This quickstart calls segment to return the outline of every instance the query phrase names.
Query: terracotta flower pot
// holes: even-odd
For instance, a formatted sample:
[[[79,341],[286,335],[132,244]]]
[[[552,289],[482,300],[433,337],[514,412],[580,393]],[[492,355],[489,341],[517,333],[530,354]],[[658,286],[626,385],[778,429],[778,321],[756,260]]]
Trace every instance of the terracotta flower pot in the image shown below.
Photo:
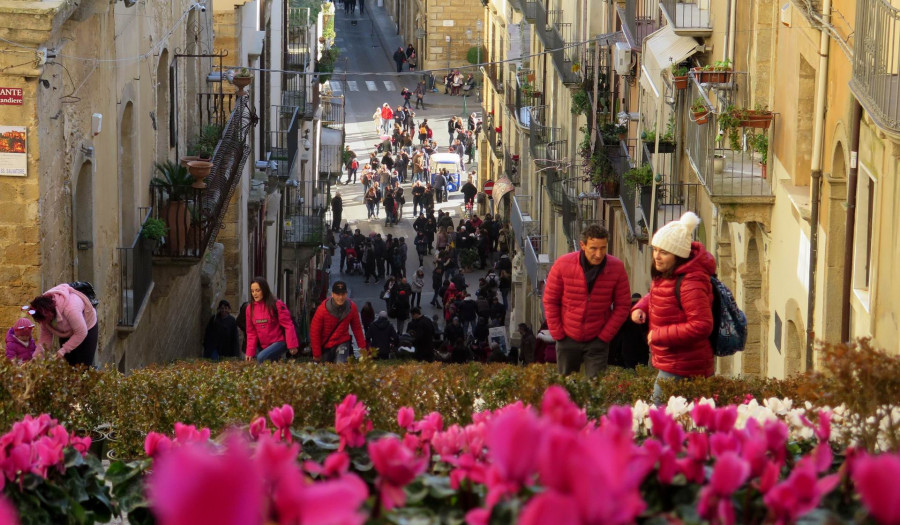
[[[708,120],[709,111],[705,109],[704,110],[691,112],[693,113],[693,119],[696,124],[700,125],[707,124]]]
[[[180,157],[180,162],[181,166],[187,168],[189,162],[196,161],[200,160],[199,156],[193,155],[187,155]]]
[[[766,111],[758,111],[752,110],[747,112],[747,113],[741,121],[741,127],[750,128],[765,129],[769,128],[773,119],[773,113]]]
[[[687,89],[688,85],[688,75],[682,76],[673,76],[673,83],[675,90],[682,90]]]
[[[238,87],[239,93],[245,93],[244,89],[251,83],[253,77],[233,77],[233,84]]]
[[[202,161],[196,161],[188,162],[188,169],[191,175],[194,177],[195,181],[192,185],[193,188],[199,189],[203,189],[208,186],[202,181],[207,177],[208,177],[213,166],[212,162]]]

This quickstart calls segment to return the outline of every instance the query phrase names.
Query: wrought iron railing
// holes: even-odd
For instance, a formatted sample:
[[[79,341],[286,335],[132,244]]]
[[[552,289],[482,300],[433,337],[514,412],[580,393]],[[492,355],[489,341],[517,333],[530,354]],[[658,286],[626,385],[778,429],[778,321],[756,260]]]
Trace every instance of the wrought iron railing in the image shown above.
[[[485,76],[490,82],[495,92],[501,95],[504,91],[503,74],[503,63],[492,63],[484,66],[483,71]]]
[[[289,177],[292,172],[298,146],[300,121],[299,120],[299,109],[295,106],[272,106],[276,111],[276,118],[268,122],[275,125],[276,129],[270,129],[267,134],[267,141],[263,149],[271,154],[269,160],[276,161],[278,166],[277,175],[281,177]]]
[[[658,0],[626,0],[623,8],[620,3],[617,11],[628,43],[639,48],[644,39],[650,34],[659,28],[658,6],[659,4]]]
[[[534,23],[539,16],[543,16],[544,12],[543,6],[540,1],[534,0],[524,0],[524,16],[527,21]]]
[[[284,210],[282,244],[317,245],[324,243],[326,229],[326,206],[288,205]]]
[[[495,126],[493,124],[493,119],[490,119],[490,122],[485,122],[485,126],[483,128],[485,139],[488,143],[492,150],[495,150],[498,139],[502,137],[501,133],[498,133]]]
[[[519,170],[520,166],[520,156],[516,154],[512,154],[507,147],[504,147],[504,172],[513,184],[518,185],[521,183],[521,175]]]
[[[305,7],[299,7],[287,6],[288,16],[285,21],[287,26],[286,37],[284,41],[284,63],[286,69],[306,70],[309,66],[311,61],[309,38],[310,22],[309,17],[310,9]]]
[[[603,141],[602,135],[598,136],[599,142],[605,150],[615,175],[618,188],[618,196],[622,205],[627,223],[630,231],[634,232],[638,219],[637,215],[635,189],[631,186],[625,184],[624,175],[633,165],[633,159],[637,145],[637,140],[629,139],[606,145]]]
[[[527,128],[530,124],[530,116],[531,112],[530,107],[534,104],[535,97],[529,94],[534,92],[525,89],[525,87],[530,85],[526,77],[531,74],[531,70],[524,69],[517,72],[515,76],[515,82],[511,84],[510,89],[506,89],[507,104],[507,108],[515,117],[519,125]]]
[[[311,117],[312,113],[312,90],[307,88],[306,76],[288,72],[282,73],[282,92],[281,101],[283,106],[297,107],[299,118]]]
[[[520,195],[514,195],[511,201],[510,224],[516,240],[516,245],[522,248],[524,245],[525,239],[539,230],[539,222],[534,220],[529,213],[523,209],[522,201],[531,197]]]
[[[900,41],[897,36],[900,32],[900,10],[887,0],[857,0],[856,5],[856,18],[854,36],[853,70],[850,85],[851,89],[867,112],[875,121],[878,126],[893,133],[900,133]]]
[[[237,93],[218,93],[205,92],[197,94],[197,108],[200,122],[204,125],[215,125],[220,127],[224,127],[226,120],[233,109],[238,97]]]
[[[534,245],[530,238],[527,238],[523,244],[524,265],[535,295],[542,296],[546,276]]]
[[[583,70],[584,78],[584,82],[589,103],[593,105],[595,88],[594,83],[594,70],[599,67],[597,87],[598,86],[597,104],[596,111],[603,115],[610,114],[613,102],[611,69],[609,65],[611,60],[609,46],[602,46],[600,53],[600,59],[599,64],[595,64],[595,47],[598,43],[592,43],[585,54]]]
[[[118,322],[118,326],[134,326],[138,315],[146,299],[153,281],[152,272],[152,262],[153,250],[158,241],[147,239],[139,231],[131,246],[117,248],[120,264],[120,314]],[[150,209],[141,208],[147,211],[143,215],[145,224],[150,215]]]
[[[675,0],[659,0],[659,5],[665,16],[670,22],[677,33],[679,30],[686,31],[712,31],[710,2],[714,0],[696,0],[687,2]]]
[[[531,108],[529,127],[530,133],[529,142],[533,160],[540,165],[545,166],[551,166],[558,162],[564,154],[561,155],[561,128],[548,126],[544,124],[549,118],[547,106],[536,106]]]
[[[769,129],[760,129],[749,123],[744,127],[733,127],[726,131],[724,135],[719,135],[719,117],[717,113],[724,114],[733,107],[733,101],[724,96],[712,102],[696,77],[690,75],[691,81],[689,85],[691,92],[690,100],[705,99],[707,108],[715,109],[707,113],[705,123],[693,116],[686,118],[685,147],[691,165],[700,180],[711,196],[730,197],[772,196],[772,188],[767,179],[766,165],[761,164],[762,155],[753,148],[759,134],[765,134],[766,139],[764,151],[768,152],[768,143]],[[739,105],[749,104],[740,101]],[[745,81],[733,81],[740,84]]]
[[[565,194],[565,189],[563,183],[563,179],[555,169],[549,168],[543,171],[546,175],[544,188],[547,193],[550,203],[558,210],[562,208],[564,204]]]
[[[539,26],[539,35],[544,34],[544,42],[547,48],[552,50],[551,55],[561,81],[565,84],[576,84],[582,81],[580,66],[574,66],[580,63],[581,59],[579,55],[582,46],[571,45],[575,40],[574,35],[573,24],[569,22],[564,22],[563,10],[552,10],[547,12],[547,21],[542,33]]]
[[[320,104],[322,108],[321,118],[322,124],[335,129],[344,129],[346,116],[345,111],[345,100],[343,95],[335,96],[323,96],[320,99]]]
[[[190,187],[171,187],[151,185],[151,202],[154,216],[166,221],[170,231],[166,244],[154,249],[154,255],[181,258],[199,259],[214,242],[221,227],[230,200],[250,152],[250,148],[246,141],[251,127],[255,125],[256,117],[250,108],[248,95],[241,95],[238,99],[211,159],[213,166],[206,180],[206,189],[194,189]],[[173,235],[173,227],[177,236],[173,244],[168,241]],[[196,236],[189,240],[189,232]]]
[[[675,182],[673,183],[657,184],[656,214],[653,219],[653,225],[650,231],[655,232],[661,226],[674,220],[678,220],[684,212],[691,211],[699,214],[699,200],[700,184]],[[646,223],[650,224],[651,219],[647,215],[652,205],[647,201],[641,203],[645,214]],[[651,195],[643,191],[641,199],[646,199]]]

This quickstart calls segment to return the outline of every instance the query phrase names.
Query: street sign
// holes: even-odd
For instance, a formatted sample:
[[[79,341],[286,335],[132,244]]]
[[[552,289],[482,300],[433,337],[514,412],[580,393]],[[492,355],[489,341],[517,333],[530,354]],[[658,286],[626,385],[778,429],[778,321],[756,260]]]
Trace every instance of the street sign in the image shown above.
[[[490,196],[491,198],[494,185],[494,181],[488,181],[484,183],[483,191],[489,198]]]

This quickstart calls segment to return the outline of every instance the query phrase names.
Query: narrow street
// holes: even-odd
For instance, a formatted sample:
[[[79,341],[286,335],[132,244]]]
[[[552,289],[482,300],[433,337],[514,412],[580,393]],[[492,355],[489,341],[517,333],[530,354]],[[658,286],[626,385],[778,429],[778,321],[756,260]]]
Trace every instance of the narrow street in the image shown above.
[[[341,50],[335,73],[329,84],[335,95],[344,94],[346,102],[346,142],[360,159],[360,175],[364,162],[380,137],[373,124],[372,113],[386,101],[393,107],[404,103],[400,93],[403,88],[414,89],[422,74],[417,72],[391,73],[396,67],[387,57],[378,37],[374,32],[378,30],[370,17],[374,10],[367,10],[365,15],[356,14],[346,15],[342,9],[337,9],[335,46]],[[418,267],[418,258],[412,241],[415,237],[412,213],[411,182],[402,184],[406,201],[399,224],[385,227],[383,209],[378,220],[368,220],[363,198],[363,187],[360,183],[345,185],[346,174],[332,189],[332,194],[340,192],[343,202],[343,222],[349,223],[351,230],[359,229],[364,236],[373,232],[405,238],[408,246],[406,274],[411,279]],[[443,95],[443,88],[436,93],[428,93],[425,98],[426,110],[414,110],[416,126],[423,119],[427,119],[442,153],[447,151],[447,122],[454,115],[465,118],[463,97]],[[367,301],[371,301],[376,313],[386,309],[385,302],[378,298],[384,282],[365,284],[363,276],[342,274],[339,267],[340,254],[338,249],[333,257],[330,281],[343,280],[347,282],[351,299],[361,308]],[[429,317],[442,311],[429,305],[432,298],[431,275],[433,268],[433,256],[425,256],[425,281],[421,305],[424,314]],[[461,216],[463,197],[460,192],[450,192],[449,201],[435,205],[435,216],[439,209],[450,213],[456,224]],[[476,271],[465,276],[470,289],[477,289],[478,279],[486,272]],[[468,112],[480,111],[473,96],[466,103]],[[477,163],[467,164],[467,170],[478,170]]]

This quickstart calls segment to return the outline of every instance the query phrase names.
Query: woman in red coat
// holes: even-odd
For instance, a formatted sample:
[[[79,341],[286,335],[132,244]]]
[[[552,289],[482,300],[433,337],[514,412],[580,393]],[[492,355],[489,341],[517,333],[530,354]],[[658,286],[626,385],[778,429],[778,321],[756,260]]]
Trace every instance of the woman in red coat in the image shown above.
[[[713,329],[713,293],[710,278],[716,271],[716,261],[700,242],[692,242],[693,233],[701,219],[693,212],[687,212],[677,221],[672,221],[658,230],[652,239],[653,253],[652,281],[649,293],[638,302],[632,310],[632,320],[639,325],[649,321],[648,341],[651,351],[651,363],[659,372],[654,388],[653,401],[660,404],[662,393],[658,385],[658,379],[678,380],[695,376],[708,377],[714,373],[714,354],[709,338]],[[676,284],[680,276],[681,280],[679,293],[680,301],[676,295]]]

